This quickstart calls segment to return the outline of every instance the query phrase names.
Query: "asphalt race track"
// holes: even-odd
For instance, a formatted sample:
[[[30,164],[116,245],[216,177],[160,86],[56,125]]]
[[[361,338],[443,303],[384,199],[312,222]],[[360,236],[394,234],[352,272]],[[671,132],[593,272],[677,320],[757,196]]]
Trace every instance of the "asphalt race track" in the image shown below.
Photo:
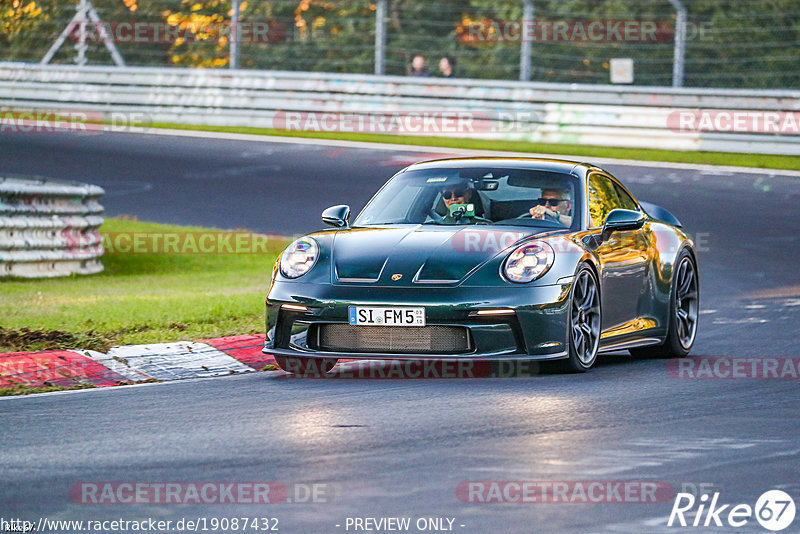
[[[678,491],[702,486],[720,494],[720,503],[753,505],[765,490],[778,489],[800,496],[800,389],[793,379],[677,379],[668,374],[666,361],[638,359],[623,354],[602,357],[597,367],[585,375],[543,375],[477,380],[283,379],[260,374],[0,400],[0,502],[3,510],[35,522],[40,517],[83,520],[277,517],[281,532],[346,532],[347,517],[447,517],[456,532],[701,532],[709,529],[666,527],[674,499],[656,503],[535,503],[493,504],[461,502],[455,490],[464,481],[664,481]],[[89,136],[32,134],[0,136],[0,173],[36,174],[95,183],[107,189],[103,202],[109,215],[132,214],[143,220],[297,234],[321,228],[320,211],[331,204],[349,203],[356,212],[393,172],[414,161],[435,157],[436,150],[414,153],[384,150],[115,134]],[[799,240],[800,177],[606,164],[640,199],[663,205],[677,215],[698,242],[702,316],[692,357],[796,357],[800,314]],[[335,490],[327,502],[262,505],[80,505],[70,501],[69,486],[82,481],[149,482],[279,482],[285,485],[322,483]],[[753,518],[745,527],[717,531],[766,532]],[[798,532],[799,518],[786,532]]]

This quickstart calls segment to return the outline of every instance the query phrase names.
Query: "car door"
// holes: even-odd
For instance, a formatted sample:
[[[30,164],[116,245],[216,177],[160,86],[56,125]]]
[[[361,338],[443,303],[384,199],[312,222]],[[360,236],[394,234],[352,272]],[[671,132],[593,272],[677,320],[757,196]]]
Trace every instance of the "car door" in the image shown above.
[[[649,241],[646,228],[632,230],[616,231],[609,235],[602,237],[602,226],[609,212],[614,209],[640,209],[631,196],[612,178],[600,172],[591,172],[588,178],[588,198],[590,225],[597,240],[598,246],[596,250],[601,266],[600,282],[601,286],[602,326],[603,332],[608,332],[607,337],[635,332],[639,314],[638,310],[640,299],[646,287]]]

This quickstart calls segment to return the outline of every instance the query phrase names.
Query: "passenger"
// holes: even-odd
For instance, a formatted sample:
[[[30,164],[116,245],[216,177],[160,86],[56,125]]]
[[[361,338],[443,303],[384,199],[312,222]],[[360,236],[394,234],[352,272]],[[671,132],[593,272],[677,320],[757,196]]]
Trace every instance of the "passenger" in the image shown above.
[[[491,221],[482,217],[483,213],[481,202],[477,192],[467,184],[460,184],[446,187],[442,191],[442,198],[447,209],[447,214],[442,221],[443,224],[469,224],[478,222],[491,223]],[[460,204],[474,204],[475,208],[475,215],[470,217],[462,216],[457,213],[451,214],[451,206]]]

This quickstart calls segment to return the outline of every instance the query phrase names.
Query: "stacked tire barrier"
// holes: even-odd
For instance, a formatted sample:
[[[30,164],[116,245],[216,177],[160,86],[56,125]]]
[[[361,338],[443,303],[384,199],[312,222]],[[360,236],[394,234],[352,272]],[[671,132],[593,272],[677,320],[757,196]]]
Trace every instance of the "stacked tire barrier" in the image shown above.
[[[104,270],[100,258],[104,251],[99,227],[103,224],[103,208],[98,200],[105,192],[98,186],[73,182],[56,181],[40,178],[0,177],[0,277],[9,276],[30,278],[66,276],[72,274],[92,274]]]

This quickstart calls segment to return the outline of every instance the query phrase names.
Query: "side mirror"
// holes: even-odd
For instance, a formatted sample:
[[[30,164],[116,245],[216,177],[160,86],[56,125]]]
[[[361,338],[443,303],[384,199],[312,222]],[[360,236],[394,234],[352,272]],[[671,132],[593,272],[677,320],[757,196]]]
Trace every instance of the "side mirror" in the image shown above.
[[[345,228],[349,227],[350,209],[349,205],[338,205],[326,209],[322,213],[322,219],[325,224],[339,228]]]
[[[649,216],[655,219],[680,228],[682,225],[680,221],[671,213],[666,209],[657,205],[645,202],[640,202],[640,206],[646,211]]]
[[[603,234],[607,235],[615,231],[640,229],[645,221],[645,214],[638,211],[622,209],[613,209],[607,216],[604,225]]]

